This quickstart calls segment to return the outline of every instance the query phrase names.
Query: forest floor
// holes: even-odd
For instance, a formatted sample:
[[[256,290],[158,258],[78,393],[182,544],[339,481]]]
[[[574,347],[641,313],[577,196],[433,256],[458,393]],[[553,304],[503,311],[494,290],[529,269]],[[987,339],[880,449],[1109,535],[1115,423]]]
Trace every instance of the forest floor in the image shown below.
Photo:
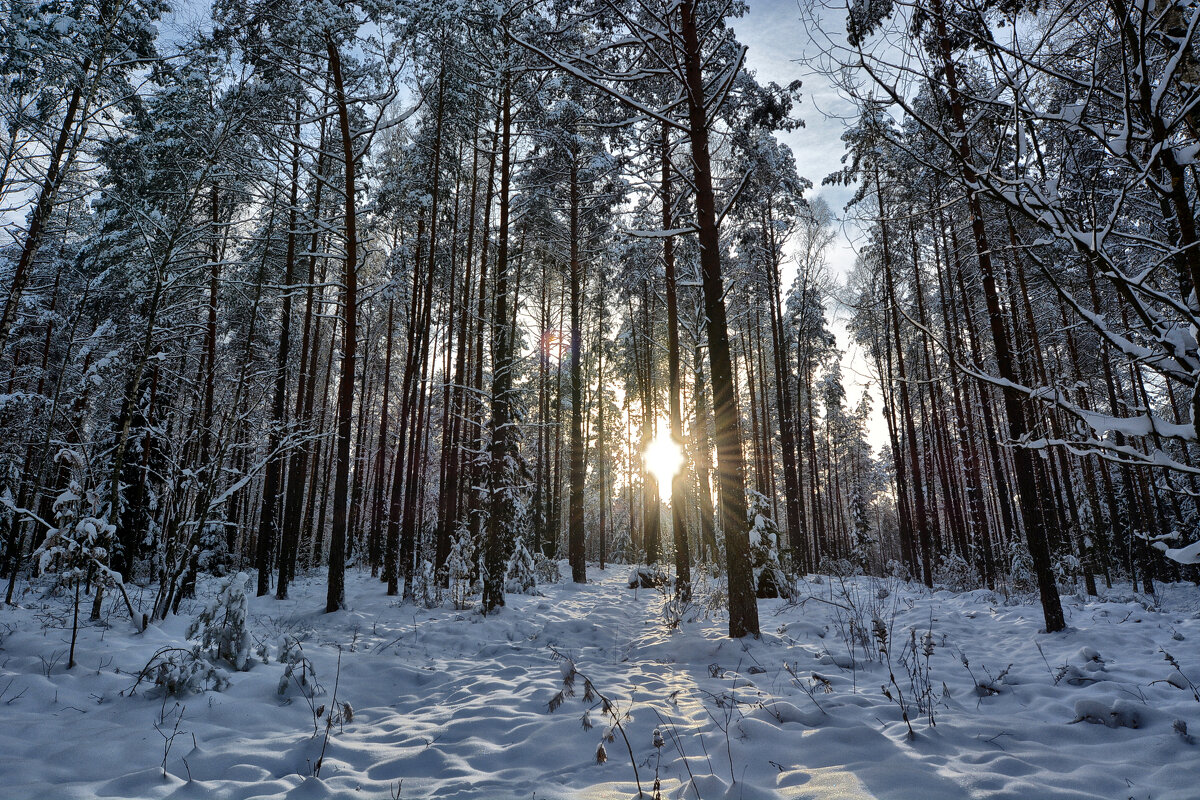
[[[179,614],[139,635],[114,607],[106,625],[91,623],[81,629],[75,669],[66,670],[70,602],[36,585],[0,615],[0,795],[15,800],[90,798],[626,798],[636,796],[634,767],[649,798],[658,774],[664,798],[1021,798],[1197,798],[1200,789],[1200,702],[1193,695],[1200,680],[1200,589],[1182,584],[1163,586],[1154,600],[1116,588],[1101,601],[1064,597],[1069,629],[1053,635],[1039,633],[1041,609],[1031,601],[1007,602],[993,591],[933,592],[894,580],[820,578],[801,582],[796,601],[761,600],[762,639],[728,640],[723,613],[699,603],[680,614],[664,610],[665,597],[657,591],[625,589],[628,567],[589,571],[591,583],[544,585],[543,596],[508,596],[508,606],[485,619],[476,611],[400,605],[371,577],[353,570],[347,576],[348,611],[324,615],[324,582],[317,575],[297,581],[290,599],[250,598],[248,628],[271,657],[239,672],[227,668],[228,687],[179,697],[163,695],[136,675],[160,647],[187,647],[187,625],[215,589],[211,582]],[[317,671],[315,696],[293,680],[281,696],[277,642],[290,634]],[[597,763],[596,750],[610,722],[582,679],[615,703],[632,756],[619,729],[606,745],[607,763]],[[570,664],[575,664],[574,694],[550,711]],[[902,718],[907,706],[914,736]]]

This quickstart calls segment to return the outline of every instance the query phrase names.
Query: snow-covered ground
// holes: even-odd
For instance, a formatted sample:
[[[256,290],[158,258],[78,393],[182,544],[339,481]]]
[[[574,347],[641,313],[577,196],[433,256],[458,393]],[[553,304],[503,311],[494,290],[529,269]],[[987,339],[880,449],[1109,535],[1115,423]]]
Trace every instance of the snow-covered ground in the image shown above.
[[[67,599],[25,592],[18,608],[0,612],[0,796],[14,800],[86,798],[626,798],[636,795],[634,768],[621,731],[628,736],[641,785],[650,797],[657,773],[664,797],[752,798],[1200,798],[1200,704],[1189,681],[1200,684],[1200,592],[1192,585],[1163,586],[1157,605],[1113,590],[1103,603],[1067,598],[1068,631],[1041,635],[1036,604],[1007,604],[992,592],[933,593],[894,581],[821,579],[801,583],[798,602],[761,601],[762,640],[729,641],[719,609],[670,627],[659,592],[624,589],[625,567],[591,572],[593,583],[545,585],[542,597],[508,596],[508,607],[485,619],[478,612],[400,605],[364,573],[348,574],[349,611],[323,615],[324,585],[318,578],[299,580],[290,600],[250,599],[249,631],[271,656],[229,676],[225,690],[164,697],[135,676],[160,647],[186,646],[185,631],[202,602],[140,635],[115,608],[106,627],[88,624],[81,632],[75,669],[65,670],[69,623]],[[288,635],[298,640],[321,686],[311,703],[297,680],[281,696],[278,642]],[[605,745],[607,762],[597,764],[596,751],[611,722],[600,696],[610,699],[622,724]],[[573,693],[557,697],[574,664]],[[906,705],[915,734],[910,738],[901,708]],[[216,590],[202,583],[200,602]]]

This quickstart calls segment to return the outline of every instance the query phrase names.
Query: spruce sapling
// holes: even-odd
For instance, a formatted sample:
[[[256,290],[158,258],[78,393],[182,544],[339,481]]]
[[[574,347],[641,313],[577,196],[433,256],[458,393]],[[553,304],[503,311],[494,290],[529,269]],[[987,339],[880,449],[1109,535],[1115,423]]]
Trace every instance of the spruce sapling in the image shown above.
[[[511,555],[507,563],[504,590],[507,594],[537,594],[537,571],[533,556],[529,552],[524,543],[523,537],[518,537]]]
[[[212,648],[213,660],[223,659],[239,671],[247,670],[251,652],[251,638],[246,626],[247,618],[247,590],[250,584],[250,577],[243,571],[233,576],[221,579],[216,596],[188,627],[187,634],[188,638],[200,637],[202,648]]]

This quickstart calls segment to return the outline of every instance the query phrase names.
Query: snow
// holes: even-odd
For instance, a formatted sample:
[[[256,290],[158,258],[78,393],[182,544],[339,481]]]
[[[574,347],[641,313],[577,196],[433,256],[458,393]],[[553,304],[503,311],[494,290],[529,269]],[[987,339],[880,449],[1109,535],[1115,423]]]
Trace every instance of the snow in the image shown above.
[[[1200,143],[1192,143],[1185,146],[1182,146],[1175,149],[1175,158],[1177,163],[1181,165],[1190,165],[1196,163],[1198,153],[1200,153]]]
[[[795,601],[761,600],[762,639],[731,640],[709,585],[674,629],[663,622],[663,592],[625,589],[628,567],[590,568],[591,583],[541,585],[541,596],[510,595],[500,613],[402,605],[364,572],[347,571],[348,611],[326,615],[322,576],[302,577],[291,586],[292,599],[248,598],[247,622],[255,653],[240,673],[219,662],[228,687],[175,698],[135,685],[136,675],[159,648],[190,648],[185,629],[218,592],[218,580],[206,579],[179,615],[138,634],[118,607],[80,631],[75,670],[64,669],[70,621],[69,594],[51,595],[45,582],[18,593],[19,606],[0,611],[0,783],[11,798],[388,798],[618,798],[635,796],[634,770],[621,735],[605,742],[606,764],[595,758],[609,721],[585,685],[614,702],[648,797],[657,772],[665,798],[1085,798],[1090,797],[1193,798],[1200,778],[1200,754],[1187,731],[1200,731],[1200,706],[1189,687],[1200,681],[1200,590],[1189,584],[1164,584],[1154,599],[1118,586],[1100,600],[1066,596],[1067,631],[1043,635],[1040,607],[1030,598],[1008,600],[992,591],[936,592],[892,579],[812,577],[799,583]],[[309,700],[296,674],[307,658],[321,689]],[[280,642],[294,679],[281,682]],[[914,737],[902,719],[898,694],[908,706]],[[560,690],[565,697],[553,713],[548,705]]]
[[[1152,546],[1162,551],[1167,557],[1181,564],[1196,564],[1200,563],[1200,541],[1198,541],[1182,548],[1171,548],[1163,542],[1153,542]]]

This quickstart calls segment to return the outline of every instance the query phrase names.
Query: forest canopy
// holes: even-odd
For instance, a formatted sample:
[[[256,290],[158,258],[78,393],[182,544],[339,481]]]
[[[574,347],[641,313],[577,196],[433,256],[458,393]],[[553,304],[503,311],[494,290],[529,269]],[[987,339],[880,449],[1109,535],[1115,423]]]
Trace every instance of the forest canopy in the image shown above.
[[[721,576],[734,638],[760,632],[756,598],[786,592],[791,577],[811,572],[911,576],[928,585],[1035,587],[1049,632],[1065,626],[1059,592],[1193,576],[1197,557],[1197,354],[1196,107],[1200,100],[1194,8],[1173,3],[853,2],[848,9],[799,6],[813,41],[799,54],[852,104],[842,164],[804,178],[782,136],[798,131],[802,83],[759,81],[734,30],[744,2],[217,2],[190,28],[168,4],[147,0],[15,0],[0,18],[3,138],[0,351],[0,542],[8,602],[19,582],[54,573],[91,596],[94,616],[111,590],[140,626],[127,586],[154,587],[150,620],[169,617],[202,577],[253,569],[257,594],[284,598],[298,573],[327,574],[327,611],[345,607],[345,569],[364,568],[407,603],[466,591],[487,614],[565,557],[573,582],[586,582],[588,564],[627,563],[686,598],[698,569]],[[858,262],[847,276],[829,268],[840,223],[859,232]],[[849,345],[861,348],[865,382],[843,374]],[[850,204],[831,209],[819,185],[849,187]]]

